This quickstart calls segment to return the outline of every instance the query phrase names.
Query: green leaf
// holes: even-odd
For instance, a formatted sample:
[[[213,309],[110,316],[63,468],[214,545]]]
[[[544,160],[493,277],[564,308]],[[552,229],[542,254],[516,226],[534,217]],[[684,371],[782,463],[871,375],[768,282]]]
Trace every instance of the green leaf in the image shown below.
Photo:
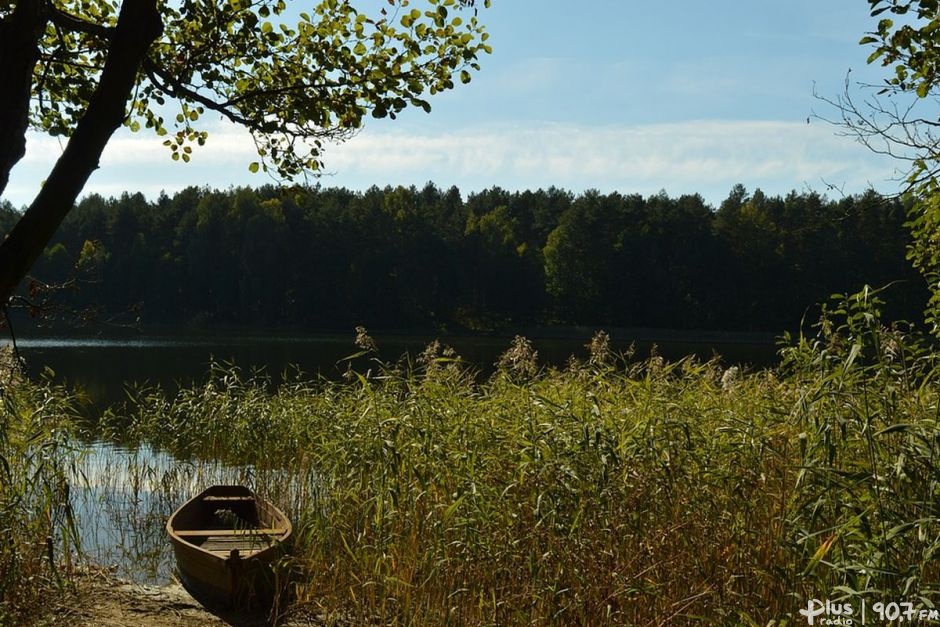
[[[879,437],[879,436],[899,431],[903,431],[911,428],[914,425],[903,423],[896,423],[898,424],[891,425],[885,428],[878,431],[874,434],[874,437]]]
[[[413,99],[412,102],[413,105],[421,107],[426,113],[431,113],[431,105],[427,101],[419,99]]]
[[[455,500],[451,505],[447,507],[443,514],[443,520],[446,522],[452,517],[459,507],[463,501],[467,494],[465,493]]]
[[[249,171],[252,173],[256,173],[259,171],[260,165],[258,162],[251,162],[248,167]]]
[[[159,2],[165,31],[152,48],[151,61],[180,84],[198,88],[200,95],[220,105],[223,114],[244,121],[269,154],[257,154],[264,161],[249,167],[255,173],[271,168],[286,176],[296,176],[320,156],[315,150],[295,152],[283,146],[329,127],[358,128],[367,114],[380,118],[396,114],[407,104],[428,112],[432,106],[420,97],[439,92],[471,79],[473,64],[488,37],[474,16],[483,1],[439,0],[362,3],[362,11],[346,0],[315,1],[303,12],[282,0],[224,0],[220,2]],[[97,85],[98,75],[77,70],[81,66],[100,67],[106,62],[109,42],[66,31],[62,42],[52,27],[42,34],[41,53],[47,56],[62,54],[64,62],[48,69],[48,106],[30,113],[45,132],[69,136]],[[132,103],[133,120],[125,122],[129,129],[152,128],[162,139],[171,138],[171,158],[184,161],[184,145],[201,143],[196,126],[204,114],[190,97],[175,98],[147,81],[141,83]],[[114,26],[118,2],[66,0],[61,8],[75,7],[77,16],[97,24]],[[273,137],[282,142],[279,153],[267,141]],[[303,85],[317,86],[313,89],[297,89]]]

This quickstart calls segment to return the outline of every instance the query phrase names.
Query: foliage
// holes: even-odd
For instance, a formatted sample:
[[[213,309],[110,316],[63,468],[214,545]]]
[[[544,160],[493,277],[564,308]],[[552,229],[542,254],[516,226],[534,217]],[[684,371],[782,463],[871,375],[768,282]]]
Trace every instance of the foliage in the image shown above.
[[[410,0],[393,0],[373,14],[360,12],[349,0],[320,0],[310,13],[289,11],[285,0],[164,1],[68,0],[10,0],[0,3],[0,82],[9,85],[0,94],[0,195],[7,187],[10,171],[25,154],[28,127],[70,138],[35,198],[0,245],[0,302],[7,303],[43,252],[82,191],[114,132],[124,123],[133,132],[145,127],[164,137],[173,159],[189,161],[193,145],[204,145],[208,134],[198,122],[209,111],[251,132],[261,161],[249,163],[249,169],[291,178],[320,169],[323,141],[344,139],[361,127],[364,114],[393,117],[408,106],[431,109],[424,96],[452,88],[456,79],[469,83],[479,55],[490,52],[485,29],[464,9],[476,0],[428,0],[413,8]],[[164,116],[175,115],[175,122],[166,123]]]
[[[393,2],[380,10],[360,9],[349,1],[321,0],[302,11],[284,0],[236,0],[217,2],[191,1],[158,3],[164,30],[145,58],[125,123],[133,132],[145,128],[160,136],[174,159],[190,160],[193,145],[203,145],[209,136],[203,120],[211,112],[252,131],[261,160],[250,165],[251,171],[268,170],[287,177],[320,168],[323,141],[345,138],[362,125],[364,116],[393,117],[409,105],[431,110],[425,95],[452,89],[455,80],[470,82],[470,70],[479,69],[478,55],[490,52],[487,35],[474,13],[468,16],[457,0],[429,0],[425,3]],[[70,0],[56,3],[40,43],[40,62],[35,69],[30,125],[53,135],[71,135],[97,89],[100,74],[112,45],[110,36],[117,24],[120,3],[113,0]],[[14,7],[0,5],[0,20]]]
[[[565,370],[530,370],[535,357],[519,338],[489,382],[478,384],[449,357],[423,360],[420,371],[389,363],[349,384],[290,382],[272,396],[267,383],[221,369],[205,387],[185,390],[170,400],[158,391],[143,392],[126,415],[114,414],[109,420],[120,432],[152,441],[180,454],[252,464],[258,471],[290,465],[292,475],[320,478],[306,488],[295,513],[300,523],[297,589],[300,600],[363,620],[377,616],[405,623],[456,620],[462,623],[542,621],[633,623],[664,619],[757,624],[790,616],[810,598],[858,595],[937,602],[939,574],[933,566],[938,515],[934,506],[937,386],[932,363],[917,344],[881,327],[865,293],[826,313],[818,341],[805,338],[786,350],[786,379],[767,372],[743,373],[689,360],[668,364],[656,357],[629,364],[610,354],[605,336],[595,338],[592,357]]]
[[[842,114],[841,127],[875,152],[889,155],[907,165],[904,193],[911,199],[909,206],[913,243],[909,249],[909,258],[927,281],[931,295],[926,314],[935,334],[940,333],[940,201],[937,177],[940,167],[937,133],[938,116],[935,104],[940,68],[940,16],[936,0],[868,0],[872,17],[878,17],[876,28],[861,39],[860,43],[874,48],[867,60],[870,64],[879,63],[890,71],[875,95],[859,105],[854,102],[847,89],[844,97],[831,101]]]
[[[266,478],[263,489],[282,503],[294,503],[298,550],[294,563],[296,599],[338,619],[406,624],[591,623],[683,622],[706,616],[719,623],[784,613],[790,602],[780,572],[788,569],[783,521],[793,474],[786,464],[787,428],[777,407],[787,399],[786,390],[768,373],[741,378],[734,387],[721,388],[722,369],[715,363],[649,361],[630,365],[610,353],[605,336],[597,337],[591,359],[562,371],[532,369],[537,358],[520,337],[494,377],[481,385],[438,346],[430,349],[418,366],[372,363],[349,383],[292,381],[272,395],[267,382],[223,368],[206,384],[169,397],[156,390],[140,392],[126,414],[118,411],[104,421],[118,434],[145,439],[185,457],[223,459],[236,466],[248,463]],[[287,490],[284,474],[311,479]]]
[[[824,312],[816,338],[802,337],[784,352],[784,366],[790,373],[787,382],[800,394],[791,412],[792,426],[799,431],[799,464],[787,522],[788,530],[802,556],[803,574],[833,598],[874,601],[887,598],[906,599],[921,607],[934,607],[940,597],[940,570],[935,557],[940,549],[940,517],[936,491],[940,475],[937,413],[940,402],[937,360],[931,345],[901,324],[883,328],[879,312],[883,304],[877,292],[867,288],[855,295],[835,295],[834,306]]]
[[[885,80],[888,87],[907,92],[913,92],[922,98],[927,97],[937,85],[940,74],[937,40],[935,33],[940,24],[937,1],[933,0],[869,0],[872,17],[880,17],[875,31],[863,37],[860,43],[864,45],[873,45],[875,49],[868,58],[869,64],[878,61],[885,67],[890,67],[895,75]]]
[[[287,381],[273,394],[268,381],[220,368],[207,384],[168,397],[158,390],[141,391],[126,411],[111,413],[104,423],[123,435],[153,442],[185,457],[220,459],[264,477],[264,489],[293,506],[300,546],[293,563],[297,598],[337,617],[414,624],[457,622],[464,624],[542,622],[627,624],[706,621],[713,624],[792,622],[809,599],[903,599],[922,609],[940,603],[940,577],[936,557],[940,519],[936,501],[940,385],[936,360],[922,340],[901,326],[881,326],[879,293],[868,288],[825,307],[815,338],[802,336],[785,346],[782,371],[742,372],[688,359],[670,364],[655,356],[637,363],[612,354],[606,334],[595,336],[588,360],[572,362],[567,370],[540,369],[526,340],[517,338],[494,375],[481,384],[437,343],[414,366],[374,362],[349,382]]]
[[[362,349],[346,382],[286,378],[276,389],[267,378],[217,366],[207,383],[168,395],[159,389],[139,389],[100,421],[95,435],[162,447],[181,460],[161,469],[146,466],[146,457],[133,456],[128,473],[112,468],[113,477],[145,476],[159,487],[161,508],[170,507],[201,482],[215,481],[221,464],[286,507],[296,523],[296,551],[289,564],[296,600],[340,621],[471,624],[557,622],[625,624],[706,621],[718,624],[762,624],[792,620],[809,599],[902,599],[924,608],[940,603],[940,573],[936,565],[940,516],[936,503],[940,373],[931,345],[902,325],[882,326],[880,293],[867,288],[824,307],[817,333],[786,343],[781,370],[752,372],[687,359],[670,364],[655,355],[638,362],[611,353],[608,335],[599,333],[589,346],[590,356],[561,370],[541,367],[529,342],[517,337],[490,379],[482,381],[449,349],[435,342],[414,362],[383,363],[376,359],[374,341],[360,328],[356,341]],[[26,386],[11,401],[2,441],[4,465],[40,474],[40,481],[8,484],[48,505],[38,511],[9,500],[3,520],[45,538],[66,513],[62,480],[67,397],[48,387]],[[5,593],[22,607],[38,597],[11,597],[9,590],[28,591],[23,578],[50,572],[44,542],[0,547],[0,559],[32,564],[29,570],[8,568]],[[156,512],[145,520],[132,508],[126,543],[159,546],[164,518]]]
[[[589,193],[576,196],[556,189],[516,192],[494,188],[462,197],[458,188],[440,189],[430,183],[423,188],[373,188],[363,192],[325,188],[263,188],[220,191],[190,188],[152,202],[138,194],[106,199],[92,194],[75,208],[34,272],[42,283],[63,284],[75,276],[78,291],[60,291],[53,297],[81,312],[99,306],[101,317],[156,323],[225,323],[324,328],[412,328],[487,329],[546,323],[643,327],[780,330],[794,326],[809,306],[836,291],[850,291],[867,282],[883,285],[895,281],[889,318],[911,318],[919,314],[926,296],[918,277],[903,259],[910,238],[903,226],[906,206],[871,192],[834,201],[809,193],[773,197],[736,188],[715,212],[698,196],[671,197]],[[81,263],[81,272],[70,272],[65,260]]]

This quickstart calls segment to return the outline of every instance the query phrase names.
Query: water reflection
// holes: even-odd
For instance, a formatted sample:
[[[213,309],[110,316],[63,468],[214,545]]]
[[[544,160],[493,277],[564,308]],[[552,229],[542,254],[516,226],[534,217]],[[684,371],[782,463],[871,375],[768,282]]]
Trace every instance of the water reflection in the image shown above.
[[[113,568],[118,577],[144,584],[162,585],[172,581],[175,567],[172,550],[165,529],[166,521],[176,508],[209,486],[219,484],[237,484],[246,485],[276,503],[289,517],[314,503],[318,488],[315,475],[295,472],[288,468],[260,469],[250,465],[232,466],[209,460],[180,460],[146,445],[128,448],[105,442],[96,442],[89,445],[86,452],[75,463],[71,479],[74,510],[83,553],[97,565]]]

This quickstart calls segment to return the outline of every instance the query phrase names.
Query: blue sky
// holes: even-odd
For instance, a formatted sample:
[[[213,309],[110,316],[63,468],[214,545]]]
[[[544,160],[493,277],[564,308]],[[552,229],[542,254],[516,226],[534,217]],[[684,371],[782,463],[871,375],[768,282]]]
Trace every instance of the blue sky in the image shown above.
[[[604,0],[576,3],[565,0],[494,0],[491,10],[480,10],[494,49],[470,84],[432,99],[433,112],[409,111],[394,121],[368,119],[365,128],[346,144],[327,148],[324,184],[364,189],[372,185],[435,183],[469,192],[497,185],[511,190],[557,186],[579,192],[590,188],[648,195],[664,189],[670,194],[699,193],[716,206],[736,182],[774,194],[811,189],[825,192],[825,181],[853,194],[871,186],[886,192],[897,191],[896,162],[872,154],[824,122],[810,116],[834,114],[812,95],[837,96],[851,67],[853,81],[880,82],[884,70],[865,66],[868,51],[856,42],[874,23],[863,0],[788,0],[640,2]],[[154,135],[120,131],[112,141],[85,191],[108,195],[137,190],[151,196],[193,185],[260,185],[271,181],[262,174],[251,175],[246,167],[253,158],[251,141],[239,129],[212,121],[208,146],[197,151],[191,164],[176,163]],[[26,158],[15,168],[5,197],[18,206],[29,202],[61,149],[58,141],[30,134]]]

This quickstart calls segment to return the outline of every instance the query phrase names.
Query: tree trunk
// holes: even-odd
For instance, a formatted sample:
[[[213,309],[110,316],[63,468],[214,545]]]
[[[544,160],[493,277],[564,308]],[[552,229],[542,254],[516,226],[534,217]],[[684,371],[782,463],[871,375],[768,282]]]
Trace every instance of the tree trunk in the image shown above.
[[[154,0],[124,0],[108,55],[98,86],[65,149],[34,201],[0,246],[0,304],[6,303],[19,283],[42,252],[69,211],[92,173],[97,168],[101,154],[112,135],[123,123],[126,113],[126,106],[137,80],[138,71],[151,44],[162,33],[162,22]]]
[[[25,154],[26,138],[33,71],[39,58],[39,40],[42,35],[47,18],[44,14],[42,0],[19,0],[13,12],[0,23],[0,121],[0,189],[0,197],[8,184],[10,170]]]

